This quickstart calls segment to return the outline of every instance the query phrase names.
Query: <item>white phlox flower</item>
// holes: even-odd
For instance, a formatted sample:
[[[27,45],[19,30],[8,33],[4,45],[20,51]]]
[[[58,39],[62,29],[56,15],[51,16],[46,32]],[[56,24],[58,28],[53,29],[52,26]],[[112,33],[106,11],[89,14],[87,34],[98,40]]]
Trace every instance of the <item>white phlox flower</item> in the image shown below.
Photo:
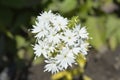
[[[87,49],[89,45],[89,43],[82,43],[80,46],[81,50],[80,50],[82,54],[83,52],[83,55],[87,55],[87,53],[88,49]]]
[[[44,22],[44,24],[49,23],[51,22],[49,21],[51,21],[56,17],[51,11],[45,12],[47,11],[43,12],[42,14],[39,14],[41,15],[37,17],[37,20],[41,22]]]
[[[77,55],[80,51],[82,49],[79,47],[75,47],[71,49],[73,53],[73,54]]]
[[[58,63],[54,60],[50,59],[52,60],[46,60],[44,61],[48,64],[46,65],[45,66],[45,70],[43,71],[47,71],[53,73],[51,74],[58,72],[59,72],[59,68]]]
[[[84,39],[88,39],[88,34],[86,28],[84,27],[80,28],[82,27],[80,25],[76,25],[73,31],[78,35],[76,36],[78,36]]]
[[[41,56],[41,53],[44,57],[48,57],[49,50],[48,52],[49,47],[48,44],[47,46],[45,42],[43,42],[39,41],[39,42],[35,44],[33,50],[36,52],[33,52],[37,55],[35,56],[39,56],[37,57]]]
[[[74,33],[70,30],[64,30],[66,31],[62,34],[64,35],[61,39],[66,43],[68,44],[66,45],[74,45],[74,43],[76,40],[76,38],[75,33]]]
[[[68,66],[72,66],[72,65],[75,61],[75,57],[74,56],[72,52],[71,54],[71,50],[70,52],[69,48],[63,48],[63,51],[62,49],[61,54],[59,54],[55,57],[59,64],[62,68],[67,69]]]
[[[81,25],[79,24],[75,24],[75,26],[73,26],[73,28],[68,27],[68,24],[70,24],[70,20],[67,19],[58,14],[53,14],[52,11],[48,11],[47,13],[46,11],[42,13],[37,17],[37,19],[36,23],[31,30],[32,34],[33,33],[36,40],[35,43],[33,47],[34,53],[37,57],[43,56],[45,58],[45,62],[46,64],[44,68],[46,69],[43,71],[47,71],[53,73],[53,74],[58,72],[61,71],[65,70],[69,67],[72,67],[73,64],[76,64],[76,56],[80,54],[87,55],[88,47],[89,46],[88,42],[87,42],[89,38],[88,35],[87,31],[85,27],[81,27]]]
[[[63,18],[63,17],[59,15],[57,16],[56,17],[53,21],[53,25],[54,25],[56,30],[58,31],[62,29],[63,31],[67,26],[68,22],[67,18]]]
[[[60,35],[57,33],[58,32],[53,29],[51,29],[49,35],[47,36],[48,42],[52,43],[53,44],[57,44],[61,41],[60,40],[61,35]]]

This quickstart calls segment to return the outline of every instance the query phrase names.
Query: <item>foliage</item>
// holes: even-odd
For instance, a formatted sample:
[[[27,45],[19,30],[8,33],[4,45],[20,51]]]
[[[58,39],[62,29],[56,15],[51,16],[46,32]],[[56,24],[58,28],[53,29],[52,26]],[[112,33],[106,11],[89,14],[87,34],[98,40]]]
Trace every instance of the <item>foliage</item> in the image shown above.
[[[113,50],[117,47],[120,42],[120,33],[119,35],[120,29],[120,0],[28,0],[6,0],[0,0],[0,72],[6,68],[8,68],[14,71],[11,71],[11,80],[17,79],[22,80],[26,80],[25,76],[23,75],[27,75],[27,71],[30,66],[32,61],[33,61],[34,57],[31,44],[32,43],[34,42],[33,36],[29,33],[28,29],[30,29],[32,25],[33,24],[34,24],[35,17],[42,11],[47,10],[53,10],[54,12],[58,12],[62,14],[64,16],[70,18],[73,16],[79,16],[80,22],[87,27],[88,30],[92,38],[90,41],[90,43],[94,49],[101,52],[105,49],[103,48],[109,48]],[[38,64],[41,60],[38,61],[33,64]],[[68,72],[64,72],[63,76]],[[26,70],[25,74],[24,72],[25,68]]]

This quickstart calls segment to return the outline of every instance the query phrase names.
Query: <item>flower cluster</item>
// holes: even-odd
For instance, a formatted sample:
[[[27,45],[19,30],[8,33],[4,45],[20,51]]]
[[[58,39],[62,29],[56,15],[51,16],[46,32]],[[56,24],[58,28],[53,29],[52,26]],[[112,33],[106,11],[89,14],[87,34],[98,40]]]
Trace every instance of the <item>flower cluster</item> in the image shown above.
[[[81,27],[81,25],[79,24],[75,24],[75,26],[71,28],[68,27],[68,24],[70,24],[68,19],[63,17],[62,16],[58,14],[54,14],[50,11],[46,12],[46,11],[42,13],[37,18],[36,25],[34,25],[32,30],[31,32],[35,34],[36,42],[33,48],[34,50],[34,54],[38,57],[42,55],[45,59],[46,64],[45,67],[45,71],[51,72],[54,73],[67,69],[70,66],[75,63],[76,55],[81,54],[86,55],[87,53],[87,48],[89,44],[87,43],[88,37],[89,39],[88,34],[85,27]]]

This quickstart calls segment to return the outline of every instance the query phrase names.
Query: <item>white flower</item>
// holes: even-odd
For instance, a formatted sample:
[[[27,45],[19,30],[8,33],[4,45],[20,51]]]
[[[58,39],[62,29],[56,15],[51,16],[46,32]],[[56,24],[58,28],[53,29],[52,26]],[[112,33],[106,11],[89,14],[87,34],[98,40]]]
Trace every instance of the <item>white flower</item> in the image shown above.
[[[34,48],[33,48],[35,52],[33,52],[37,55],[35,56],[39,56],[37,57],[41,56],[41,54],[45,57],[47,58],[48,56],[49,50],[48,52],[49,46],[47,45],[45,44],[47,43],[40,41],[39,40],[38,44],[35,44]]]
[[[79,33],[79,34],[81,37],[82,38],[88,38],[88,34],[85,27],[82,27]]]
[[[69,45],[74,45],[74,44],[76,40],[76,36],[74,35],[77,35],[70,30],[66,30],[63,35],[62,40]]]
[[[33,25],[32,33],[37,33],[41,31],[41,27],[40,27]]]
[[[47,71],[53,73],[51,74],[58,72],[59,72],[59,65],[58,67],[56,61],[51,59],[52,60],[48,60],[44,61],[48,64],[46,65],[45,66],[45,70],[43,71]]]
[[[42,53],[40,48],[42,48],[38,45],[40,44],[35,44],[33,50],[34,50],[34,54],[39,57],[39,55],[40,57]]]
[[[75,63],[76,57],[79,53],[86,55],[87,53],[87,49],[89,44],[87,42],[88,38],[88,34],[85,27],[80,28],[82,27],[79,25],[77,25],[71,29],[67,26],[69,22],[70,21],[66,18],[65,18],[58,14],[54,14],[50,11],[46,12],[46,11],[42,13],[37,18],[37,20],[35,26],[33,26],[33,28],[31,32],[35,34],[35,36],[36,42],[34,46],[33,45],[34,54],[38,57],[42,55],[46,60],[45,59],[46,64],[45,67],[45,71],[51,72],[52,73],[56,73],[65,69],[66,69],[74,63]]]
[[[37,33],[35,36],[35,37],[40,39],[41,38],[46,36],[47,34],[48,36],[48,30],[47,29],[49,28],[49,24],[37,23],[36,22],[36,26],[33,26],[32,33]]]
[[[80,25],[76,25],[74,29],[74,31],[76,34],[78,36],[85,39],[88,39],[88,34],[85,27],[80,28]]]
[[[48,42],[55,44],[58,44],[60,42],[60,38],[61,36],[57,33],[58,32],[53,29],[50,29],[50,32],[48,36],[47,35]]]
[[[43,12],[42,14],[39,14],[41,15],[37,17],[37,20],[41,22],[44,22],[44,24],[48,23],[53,20],[56,16],[57,15],[54,15],[51,11],[45,12],[47,11]]]
[[[85,42],[80,45],[81,50],[80,50],[82,54],[87,55],[88,48],[87,50],[89,43],[86,42],[85,44]]]
[[[75,47],[71,49],[74,54],[77,55],[79,53],[80,53],[81,48],[79,47]]]
[[[62,29],[63,31],[67,26],[68,22],[67,18],[63,18],[62,16],[58,15],[59,16],[55,16],[57,17],[52,21],[54,26],[56,27],[54,28],[58,31]]]
[[[75,59],[73,54],[71,52],[69,48],[63,48],[63,51],[62,49],[61,54],[59,54],[55,57],[57,60],[59,64],[63,69],[67,69],[68,66],[72,66],[72,62],[73,64],[75,62],[74,58]]]

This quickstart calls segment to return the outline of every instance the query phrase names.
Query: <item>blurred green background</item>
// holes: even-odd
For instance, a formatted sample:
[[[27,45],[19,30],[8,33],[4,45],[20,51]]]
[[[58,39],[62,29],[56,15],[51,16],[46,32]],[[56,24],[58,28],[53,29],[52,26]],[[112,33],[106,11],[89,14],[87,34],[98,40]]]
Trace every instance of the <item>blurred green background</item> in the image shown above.
[[[82,25],[82,26],[86,26],[91,37],[90,42],[91,48],[89,49],[89,53],[92,54],[92,52],[97,53],[99,54],[104,53],[107,51],[113,52],[117,49],[120,44],[120,0],[0,0],[0,80],[47,80],[51,78],[46,79],[42,79],[34,77],[33,78],[29,78],[30,74],[34,73],[34,69],[30,72],[31,67],[35,66],[41,63],[43,59],[41,58],[37,60],[34,60],[34,56],[31,44],[34,43],[33,35],[29,32],[29,29],[31,29],[33,24],[34,24],[36,16],[38,16],[42,11],[46,11],[51,10],[55,13],[59,13],[63,16],[69,18],[69,19],[74,16],[79,16],[80,21]],[[75,73],[75,70],[68,73],[64,72],[53,79],[62,78],[57,80],[91,80],[93,78],[90,76],[84,76],[84,78],[79,78],[84,75],[80,73]],[[44,75],[49,74],[43,72],[43,68],[41,71],[37,76],[44,73]],[[79,77],[74,79],[73,73],[74,73],[80,76]],[[83,65],[86,64],[86,61],[83,61]],[[100,79],[103,80],[111,80],[109,79]],[[117,68],[120,68],[120,61],[119,62],[119,67]],[[93,80],[98,80],[97,78]],[[116,80],[118,79],[114,79],[112,80]],[[106,54],[109,55],[109,53]],[[120,60],[120,57],[118,59]],[[81,72],[84,73],[84,72],[85,71]],[[40,66],[38,69],[39,70]],[[52,75],[47,75],[50,76]],[[66,78],[64,77],[67,76]]]

